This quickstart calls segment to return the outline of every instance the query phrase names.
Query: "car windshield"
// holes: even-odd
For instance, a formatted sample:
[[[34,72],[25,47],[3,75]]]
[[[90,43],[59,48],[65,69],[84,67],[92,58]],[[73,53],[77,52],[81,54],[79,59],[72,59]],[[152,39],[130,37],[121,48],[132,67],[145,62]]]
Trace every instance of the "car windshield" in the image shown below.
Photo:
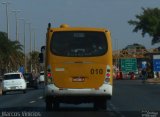
[[[44,75],[44,73],[40,73],[40,75]]]
[[[8,74],[10,75],[5,75],[4,77],[4,81],[5,80],[18,79],[20,79],[20,74]]]
[[[51,50],[53,54],[61,56],[78,57],[84,57],[95,56],[99,56],[104,55],[107,51],[107,47],[108,47],[106,39],[105,33],[101,32],[91,31],[60,31],[58,32],[54,32],[52,36],[51,45]]]

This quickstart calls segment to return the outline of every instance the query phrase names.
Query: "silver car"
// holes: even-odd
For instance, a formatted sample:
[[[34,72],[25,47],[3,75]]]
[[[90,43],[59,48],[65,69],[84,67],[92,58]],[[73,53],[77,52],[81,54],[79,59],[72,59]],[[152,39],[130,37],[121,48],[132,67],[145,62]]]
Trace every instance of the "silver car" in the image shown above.
[[[27,89],[26,84],[26,82],[24,78],[22,73],[18,72],[14,72],[12,73],[8,73],[4,74],[4,77],[2,81],[2,95],[4,95],[7,93],[5,92],[14,91],[18,91],[16,90],[20,91],[23,91],[23,93],[26,93],[26,87]]]

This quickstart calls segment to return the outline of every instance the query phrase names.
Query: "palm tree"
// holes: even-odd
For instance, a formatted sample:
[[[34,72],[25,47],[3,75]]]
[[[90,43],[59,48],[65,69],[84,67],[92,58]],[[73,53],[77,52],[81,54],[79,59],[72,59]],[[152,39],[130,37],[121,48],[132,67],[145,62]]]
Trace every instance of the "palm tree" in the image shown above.
[[[28,54],[30,54],[30,58],[28,62],[29,64],[29,66],[28,66],[31,72],[31,66],[32,64],[32,69],[38,70],[38,72],[40,67],[39,60],[39,52],[35,51],[32,52]]]
[[[127,22],[131,25],[135,26],[133,30],[133,32],[137,32],[140,31],[143,33],[141,33],[144,38],[145,34],[148,34],[151,38],[152,36],[152,44],[155,44],[160,42],[160,32],[159,34],[160,30],[160,9],[158,8],[142,8],[143,11],[144,12],[138,15],[136,15],[136,20],[130,20]]]
[[[24,55],[22,51],[22,45],[20,45],[18,41],[11,41],[10,44],[10,51],[9,55],[11,56],[8,56],[9,58],[8,62],[9,60],[11,67],[12,65],[12,68],[16,69],[14,70],[18,69],[18,66],[23,64],[24,62]]]
[[[0,66],[1,64],[0,69],[2,73],[2,71],[4,72],[12,70],[16,70],[18,69],[18,65],[22,64],[23,62],[24,54],[22,52],[22,45],[17,41],[12,41],[7,38],[7,33],[3,32],[0,32]]]

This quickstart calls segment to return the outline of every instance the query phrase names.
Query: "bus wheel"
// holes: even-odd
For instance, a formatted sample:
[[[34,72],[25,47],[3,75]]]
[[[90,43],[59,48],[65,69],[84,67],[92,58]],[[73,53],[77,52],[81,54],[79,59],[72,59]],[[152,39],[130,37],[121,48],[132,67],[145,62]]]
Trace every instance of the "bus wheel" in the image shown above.
[[[106,110],[107,108],[107,99],[103,98],[97,98],[99,99],[95,100],[94,105],[94,109],[97,110]]]
[[[59,105],[60,105],[58,101],[54,100],[53,103],[53,109],[55,110],[59,109]]]
[[[52,105],[53,103],[51,97],[46,97],[46,111],[51,111],[52,109]]]

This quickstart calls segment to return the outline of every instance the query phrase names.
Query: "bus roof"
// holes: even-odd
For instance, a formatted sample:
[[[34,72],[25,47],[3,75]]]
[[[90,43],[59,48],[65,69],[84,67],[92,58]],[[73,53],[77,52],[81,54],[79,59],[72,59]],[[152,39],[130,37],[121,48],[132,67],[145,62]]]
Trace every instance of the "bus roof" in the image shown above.
[[[68,25],[64,24],[64,25],[59,26],[61,27],[50,28],[50,30],[55,31],[95,31],[104,32],[108,32],[110,31],[104,28],[100,28],[88,27],[71,27]]]

